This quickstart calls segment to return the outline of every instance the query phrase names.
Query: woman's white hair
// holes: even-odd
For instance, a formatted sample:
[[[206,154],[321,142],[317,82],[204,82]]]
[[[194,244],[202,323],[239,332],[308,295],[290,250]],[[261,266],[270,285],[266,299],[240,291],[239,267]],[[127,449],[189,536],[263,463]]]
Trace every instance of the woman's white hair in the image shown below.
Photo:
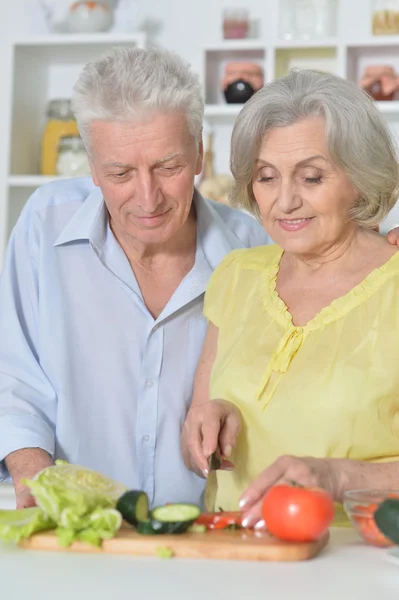
[[[172,52],[155,48],[146,50],[133,47],[129,48],[117,47],[96,61],[88,63],[82,71],[74,87],[72,98],[72,106],[78,126],[86,147],[90,147],[90,126],[94,120],[103,120],[123,122],[134,121],[147,118],[154,112],[166,112],[181,111],[186,115],[189,132],[199,141],[202,129],[204,106],[201,88],[198,78],[191,70],[187,62]]]
[[[395,204],[398,196],[399,172],[395,147],[385,121],[369,96],[350,82],[334,75],[311,70],[293,70],[289,74],[266,85],[247,102],[236,120],[232,135],[231,160],[231,170],[235,180],[235,189],[232,196],[232,202],[260,217],[252,186],[254,163],[264,136],[272,128],[283,127],[313,116],[322,116],[325,120],[329,151],[334,163],[343,169],[358,192],[358,200],[350,215],[362,227],[373,228],[379,225]]]

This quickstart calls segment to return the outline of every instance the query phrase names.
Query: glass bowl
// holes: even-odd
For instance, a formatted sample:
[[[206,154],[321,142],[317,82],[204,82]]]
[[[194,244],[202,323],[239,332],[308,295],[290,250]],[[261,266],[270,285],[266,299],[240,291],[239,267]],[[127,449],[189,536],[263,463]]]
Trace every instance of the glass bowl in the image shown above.
[[[372,545],[380,547],[389,547],[394,545],[391,541],[386,538],[378,528],[374,520],[374,514],[380,503],[389,498],[399,499],[399,490],[352,490],[344,493],[343,505],[346,513],[354,527],[364,541]]]

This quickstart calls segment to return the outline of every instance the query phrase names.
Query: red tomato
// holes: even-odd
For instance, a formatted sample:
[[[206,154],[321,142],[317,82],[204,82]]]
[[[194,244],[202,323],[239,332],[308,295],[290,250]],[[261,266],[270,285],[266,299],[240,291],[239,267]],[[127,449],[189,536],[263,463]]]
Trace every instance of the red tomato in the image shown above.
[[[205,525],[206,528],[210,530],[219,529],[225,529],[232,525],[241,526],[242,516],[240,512],[225,512],[221,511],[223,512],[202,513],[195,522],[195,524],[200,525]]]
[[[366,506],[360,505],[354,507],[354,514],[352,514],[352,520],[355,521],[359,532],[365,541],[373,545],[381,547],[389,547],[395,545],[381,533],[374,519],[374,514],[378,507],[378,504],[374,503]]]
[[[277,538],[288,541],[304,542],[316,540],[327,530],[334,517],[334,503],[331,497],[326,491],[316,488],[307,488],[293,485],[281,484],[270,488],[264,498],[262,512],[268,531]]]

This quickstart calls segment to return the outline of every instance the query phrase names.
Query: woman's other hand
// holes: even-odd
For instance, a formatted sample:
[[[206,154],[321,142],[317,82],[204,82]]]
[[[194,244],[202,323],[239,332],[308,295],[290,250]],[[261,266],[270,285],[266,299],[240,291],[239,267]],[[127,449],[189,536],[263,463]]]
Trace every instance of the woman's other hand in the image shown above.
[[[240,502],[240,507],[244,514],[243,525],[247,527],[257,526],[261,528],[265,525],[262,520],[262,507],[264,496],[268,489],[277,484],[294,482],[305,487],[312,487],[321,488],[330,493],[334,500],[339,500],[342,493],[341,479],[339,475],[340,470],[339,466],[343,461],[332,459],[306,458],[300,458],[292,456],[282,456],[260,474],[247,489],[242,496]]]

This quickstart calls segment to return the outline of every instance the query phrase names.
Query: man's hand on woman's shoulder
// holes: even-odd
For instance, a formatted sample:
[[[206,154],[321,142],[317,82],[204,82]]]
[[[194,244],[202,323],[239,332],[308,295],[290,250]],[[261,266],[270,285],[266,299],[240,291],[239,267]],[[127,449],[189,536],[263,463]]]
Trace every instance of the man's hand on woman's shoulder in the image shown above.
[[[387,238],[389,242],[393,245],[395,245],[399,246],[399,226],[398,226],[388,232]]]

